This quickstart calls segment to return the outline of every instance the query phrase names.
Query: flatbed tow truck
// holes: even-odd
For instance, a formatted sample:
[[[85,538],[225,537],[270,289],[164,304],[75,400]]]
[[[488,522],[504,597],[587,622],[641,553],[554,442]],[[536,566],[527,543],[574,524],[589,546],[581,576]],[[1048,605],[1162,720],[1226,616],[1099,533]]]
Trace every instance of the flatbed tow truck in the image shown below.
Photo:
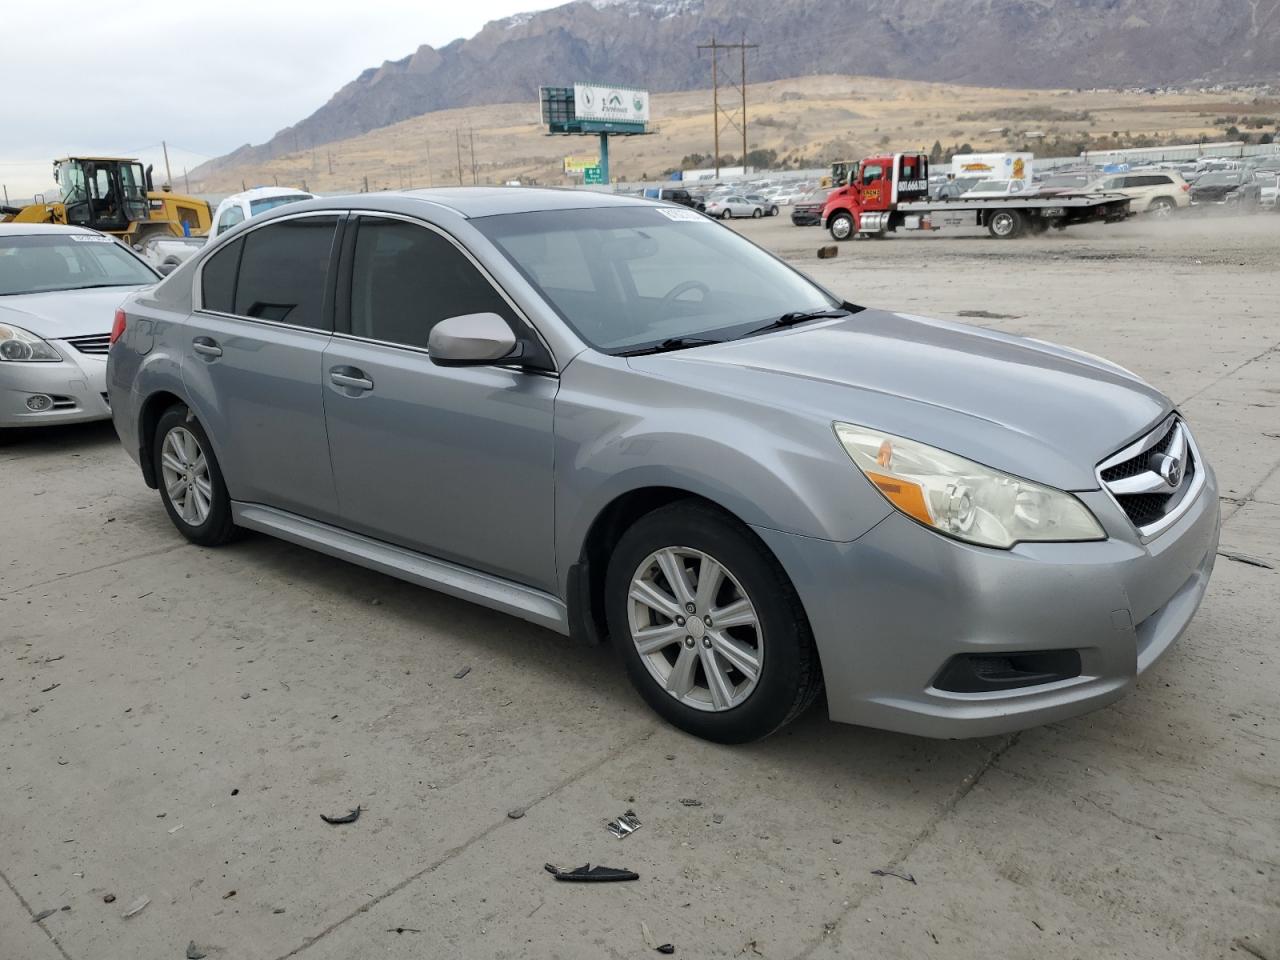
[[[929,199],[929,162],[926,154],[895,154],[865,158],[849,172],[848,182],[830,194],[823,209],[821,222],[837,242],[859,237],[882,237],[899,229],[935,230],[945,226],[985,226],[993,238],[1007,239],[1088,222],[1120,222],[1131,216],[1129,197],[1120,194],[1098,193],[1067,193],[1051,195],[1016,194],[1005,197]]]

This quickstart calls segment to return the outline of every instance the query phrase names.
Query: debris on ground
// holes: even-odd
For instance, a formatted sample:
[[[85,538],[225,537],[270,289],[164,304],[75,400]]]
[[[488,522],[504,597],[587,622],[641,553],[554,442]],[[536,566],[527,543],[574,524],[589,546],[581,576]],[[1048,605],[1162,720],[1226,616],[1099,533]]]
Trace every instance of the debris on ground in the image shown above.
[[[639,829],[641,823],[633,810],[628,809],[623,815],[612,821],[606,822],[606,828],[617,838],[622,839]]]
[[[245,692],[240,695],[241,700],[246,700],[250,698],[251,695],[250,692]]]
[[[725,817],[725,815],[718,813],[712,815],[712,819],[713,823],[718,824],[723,824]]]
[[[122,915],[122,919],[128,919],[140,913],[152,901],[149,896],[143,895],[133,900]]]
[[[909,882],[914,885],[918,884],[913,875],[909,873],[904,874],[892,870],[874,869],[870,874],[882,877],[894,877]]]
[[[360,817],[362,807],[359,804],[356,808],[352,809],[345,815],[331,817],[323,814],[320,815],[322,820],[331,825],[336,825],[349,824],[355,822]]]
[[[1273,564],[1260,558],[1245,554],[1229,551],[1219,550],[1218,555],[1232,561],[1238,562],[1266,569],[1275,569]]]
[[[110,893],[106,893],[102,899],[104,903],[109,904],[115,902],[116,898],[114,894]]]
[[[695,798],[681,798],[679,801],[680,804],[687,807],[697,807],[702,806],[702,802]]]
[[[837,844],[838,845],[842,843],[842,838],[838,837],[833,837],[832,840],[833,844]]]
[[[507,817],[513,820],[523,818],[526,814],[526,809],[523,807],[517,807],[507,811]]]
[[[673,944],[669,943],[665,943],[656,947],[657,952],[663,954],[670,955],[675,953],[675,948]]]
[[[961,310],[957,312],[957,316],[967,318],[996,320],[1015,319],[1021,319],[1020,315],[1005,314],[978,309],[976,310]]]
[[[184,828],[184,824],[178,824],[171,828],[167,831],[170,835],[174,834]]]
[[[836,245],[830,244],[818,248],[816,256],[820,259],[829,259],[837,257],[839,250]]]
[[[629,869],[598,866],[592,867],[589,863],[570,871],[563,871],[548,862],[544,867],[557,881],[592,882],[606,882],[629,881],[639,879],[639,875]]]
[[[193,939],[187,946],[185,955],[188,960],[203,960],[208,956],[196,944]]]
[[[412,933],[420,933],[423,931],[417,928],[399,927],[389,928],[387,932],[393,932],[397,934]]]
[[[34,916],[32,922],[38,923],[49,917],[57,912],[57,908],[50,908],[41,911]]]
[[[453,675],[455,679],[462,679],[470,673],[472,668],[468,665],[461,668]]]
[[[656,949],[657,945],[656,940],[653,936],[651,931],[646,922],[642,920],[640,923],[642,939],[649,948]]]
[[[222,895],[222,900],[227,900],[233,898],[237,895],[237,890],[233,889]]]
[[[49,686],[42,689],[40,693],[48,693],[59,687],[62,684],[55,682]]]
[[[47,664],[57,662],[62,660],[65,658],[65,654],[61,654],[54,656],[45,658],[43,663]]]

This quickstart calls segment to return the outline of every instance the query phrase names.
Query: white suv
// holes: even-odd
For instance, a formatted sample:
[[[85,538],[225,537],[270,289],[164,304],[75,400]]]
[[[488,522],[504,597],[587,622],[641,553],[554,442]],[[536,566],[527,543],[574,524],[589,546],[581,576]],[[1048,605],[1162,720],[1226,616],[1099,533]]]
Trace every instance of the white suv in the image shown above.
[[[1190,204],[1190,186],[1178,171],[1156,171],[1134,172],[1110,176],[1093,185],[1093,189],[1124,194],[1131,198],[1131,208],[1138,213],[1149,213],[1156,216],[1166,216]]]

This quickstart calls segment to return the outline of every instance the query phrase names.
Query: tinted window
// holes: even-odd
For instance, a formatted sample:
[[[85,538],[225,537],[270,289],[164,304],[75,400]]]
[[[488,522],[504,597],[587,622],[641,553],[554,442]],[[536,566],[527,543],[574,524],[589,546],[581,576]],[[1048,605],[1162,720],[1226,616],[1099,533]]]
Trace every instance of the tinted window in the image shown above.
[[[231,314],[234,310],[234,299],[236,276],[244,243],[244,239],[238,239],[221,248],[205,262],[202,272],[202,309]]]
[[[430,229],[400,220],[365,218],[360,221],[354,256],[351,298],[351,331],[354,336],[425,348],[431,328],[442,319],[462,315],[492,311],[512,320],[510,308],[490,283],[452,242]]]
[[[244,248],[236,286],[235,313],[241,316],[264,319],[317,329],[324,328],[323,303],[328,269],[338,217],[324,216],[293,219],[267,225],[248,234],[244,239]]]

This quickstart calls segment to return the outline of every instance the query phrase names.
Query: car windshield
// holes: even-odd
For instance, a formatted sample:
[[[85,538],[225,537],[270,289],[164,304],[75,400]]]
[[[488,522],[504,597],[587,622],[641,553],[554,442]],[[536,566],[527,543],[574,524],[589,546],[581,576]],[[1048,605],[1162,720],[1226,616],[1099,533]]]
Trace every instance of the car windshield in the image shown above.
[[[724,340],[743,335],[786,313],[832,310],[841,304],[791,268],[734,232],[693,211],[639,205],[634,206],[533,212],[478,218],[471,222],[494,243],[578,335],[600,351],[618,353],[690,338]]]
[[[277,207],[312,198],[308,195],[302,194],[295,194],[250,200],[250,215],[255,216]]]
[[[1213,186],[1236,185],[1239,181],[1239,175],[1235,172],[1224,172],[1213,172],[1204,174],[1197,182],[1197,186]]]
[[[0,237],[0,296],[100,287],[145,285],[156,282],[158,276],[139,259],[112,238],[99,234],[51,234]]]

